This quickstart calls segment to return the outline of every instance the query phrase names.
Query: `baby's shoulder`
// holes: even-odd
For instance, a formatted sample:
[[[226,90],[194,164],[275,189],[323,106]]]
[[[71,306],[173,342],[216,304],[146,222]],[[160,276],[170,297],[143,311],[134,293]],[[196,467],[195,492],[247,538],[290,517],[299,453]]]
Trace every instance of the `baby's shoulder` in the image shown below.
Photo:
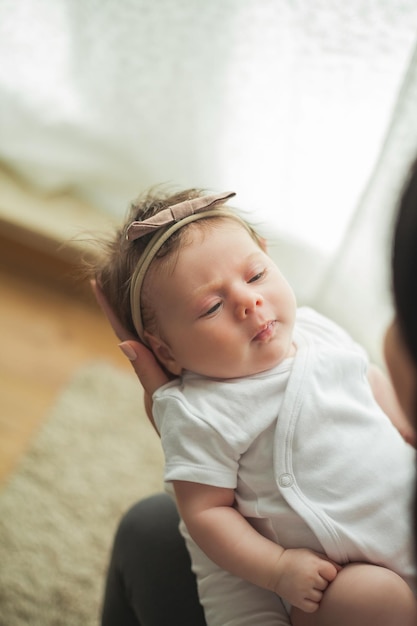
[[[344,339],[351,338],[349,334],[345,330],[332,320],[311,307],[304,306],[297,309],[296,322],[296,327],[299,329],[303,329],[310,332],[318,333],[325,336],[337,335]]]
[[[337,346],[355,350],[365,354],[365,350],[357,343],[347,331],[332,320],[311,307],[305,306],[297,308],[296,325],[296,329],[312,339],[319,343],[327,344],[336,348]]]

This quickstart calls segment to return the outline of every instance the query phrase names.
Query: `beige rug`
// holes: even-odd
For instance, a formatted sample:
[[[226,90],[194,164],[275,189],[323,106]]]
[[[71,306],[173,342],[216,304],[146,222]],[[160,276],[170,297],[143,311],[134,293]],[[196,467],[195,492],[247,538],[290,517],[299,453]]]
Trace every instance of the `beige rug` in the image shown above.
[[[58,400],[43,428],[15,473],[0,493],[0,626],[97,626],[105,574],[114,532],[121,515],[136,500],[162,489],[162,454],[158,439],[144,414],[140,387],[134,375],[119,371],[104,363],[94,363],[78,372]]]

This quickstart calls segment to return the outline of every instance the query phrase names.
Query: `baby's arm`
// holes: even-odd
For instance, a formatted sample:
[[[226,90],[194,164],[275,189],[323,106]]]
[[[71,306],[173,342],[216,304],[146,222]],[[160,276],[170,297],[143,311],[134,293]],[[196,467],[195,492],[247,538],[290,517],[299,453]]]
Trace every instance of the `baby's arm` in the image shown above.
[[[291,604],[307,612],[316,612],[326,588],[341,568],[323,556],[306,549],[285,549],[259,534],[234,507],[234,490],[221,488],[183,481],[174,481],[175,492],[180,513],[193,539],[213,562],[229,572],[254,584],[274,592]]]
[[[407,442],[414,446],[416,445],[416,434],[413,428],[406,418],[399,404],[393,387],[389,379],[380,368],[373,364],[370,364],[368,370],[368,380],[375,398],[379,405],[386,414],[403,437]]]

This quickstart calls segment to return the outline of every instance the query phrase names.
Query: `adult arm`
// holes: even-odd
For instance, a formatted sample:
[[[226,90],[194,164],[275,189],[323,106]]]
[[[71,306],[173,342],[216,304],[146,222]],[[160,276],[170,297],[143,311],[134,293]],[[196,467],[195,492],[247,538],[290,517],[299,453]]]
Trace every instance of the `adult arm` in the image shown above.
[[[311,613],[317,610],[326,588],[335,577],[340,568],[324,556],[305,549],[286,549],[259,534],[234,507],[234,490],[184,481],[174,481],[175,494],[181,516],[194,540],[213,562],[232,574],[273,592],[304,611]]]
[[[120,340],[119,347],[132,364],[132,366],[144,390],[144,399],[146,411],[149,419],[155,427],[154,421],[152,415],[152,394],[160,387],[169,381],[169,377],[161,367],[151,351],[124,328],[120,321],[111,308],[97,282],[92,279],[91,284],[92,290],[99,305],[105,314],[117,337]]]
[[[416,447],[416,435],[415,431],[407,419],[399,404],[393,387],[389,379],[379,367],[370,363],[368,370],[368,380],[375,398],[379,405],[395,426],[406,441]]]

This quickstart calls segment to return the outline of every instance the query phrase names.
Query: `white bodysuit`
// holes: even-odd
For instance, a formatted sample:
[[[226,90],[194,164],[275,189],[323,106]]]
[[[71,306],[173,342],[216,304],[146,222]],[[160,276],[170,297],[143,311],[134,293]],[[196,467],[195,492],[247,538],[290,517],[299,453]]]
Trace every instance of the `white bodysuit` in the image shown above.
[[[415,589],[411,520],[415,451],[403,439],[375,401],[367,379],[368,360],[364,351],[339,327],[309,308],[298,309],[294,336],[296,354],[273,369],[248,378],[216,380],[189,373],[159,389],[154,395],[153,413],[161,438],[166,461],[165,481],[184,480],[234,489],[238,509],[259,532],[286,548],[307,547],[326,554],[340,564],[362,561],[383,565],[399,573]],[[289,624],[288,616],[277,596],[223,572],[201,553],[183,528],[199,584],[199,592],[209,626]]]

